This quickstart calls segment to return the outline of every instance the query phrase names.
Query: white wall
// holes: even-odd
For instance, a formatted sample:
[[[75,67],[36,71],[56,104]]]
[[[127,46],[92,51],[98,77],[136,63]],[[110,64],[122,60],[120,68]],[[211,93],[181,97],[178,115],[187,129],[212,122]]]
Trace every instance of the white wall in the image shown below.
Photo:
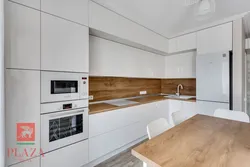
[[[5,128],[4,122],[5,124],[4,113],[4,75],[4,1],[2,0],[0,0],[0,107],[1,105],[0,110],[0,167],[4,167],[5,165],[5,146],[4,142],[5,136]]]
[[[195,78],[196,76],[196,51],[189,51],[191,52],[187,52],[173,55],[165,57],[165,77],[168,78]]]
[[[107,40],[94,36],[90,36],[90,75],[95,76],[113,76],[130,77],[153,78],[163,78],[165,74],[164,73],[164,56],[159,55],[149,52],[145,51],[125,45]]]

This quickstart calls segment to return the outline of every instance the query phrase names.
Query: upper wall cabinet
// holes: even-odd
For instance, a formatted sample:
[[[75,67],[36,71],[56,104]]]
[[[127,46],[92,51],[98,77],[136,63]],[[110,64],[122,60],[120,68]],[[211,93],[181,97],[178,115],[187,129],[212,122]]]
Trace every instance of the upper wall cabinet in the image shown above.
[[[15,2],[16,2],[21,4],[32,8],[39,9],[40,11],[40,0],[9,0]]]
[[[214,27],[203,30],[198,32],[197,37],[197,49],[198,55],[209,53],[211,53],[223,51],[227,51],[232,50],[233,44],[233,37],[232,22],[228,23]]]
[[[8,19],[6,19],[6,26],[5,51],[6,55],[5,58],[6,62],[5,64],[6,68],[32,69],[40,69],[40,12],[36,10],[11,2],[7,2],[6,14]]]
[[[150,52],[145,51],[124,45],[118,43],[92,36],[90,36],[90,75],[97,76],[110,76],[131,77],[154,78],[160,78],[164,77],[164,56],[154,54]]]
[[[152,50],[158,50],[156,51],[167,53],[168,51],[168,40],[160,35],[157,34],[131,21],[99,5],[94,2],[90,1],[89,26],[94,29],[111,35],[117,37],[115,38],[123,39],[126,41],[130,41],[131,45],[138,44],[144,46],[140,48],[146,49],[148,48]]]
[[[173,55],[165,57],[165,77],[168,78],[195,78],[196,76],[196,52],[194,51],[190,51],[192,52],[187,52]]]
[[[193,33],[185,35],[178,37],[174,38],[169,40],[169,53],[174,53],[186,51],[193,50],[197,48],[196,35],[196,33]]]
[[[88,1],[90,0],[41,0],[41,10],[46,12],[72,21],[81,24],[88,26]]]
[[[89,30],[87,27],[55,17],[44,13],[42,13],[41,22],[41,69],[44,70],[60,71],[81,72],[89,72]]]

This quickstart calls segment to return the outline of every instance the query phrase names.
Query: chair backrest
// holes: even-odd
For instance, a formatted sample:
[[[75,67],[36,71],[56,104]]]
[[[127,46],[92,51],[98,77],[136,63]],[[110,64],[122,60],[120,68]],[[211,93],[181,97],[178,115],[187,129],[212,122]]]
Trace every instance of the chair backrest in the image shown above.
[[[154,121],[153,121],[147,125],[147,131],[149,139],[153,139],[152,138],[159,135],[165,131],[171,128],[172,127],[165,118],[162,118],[158,119]]]
[[[249,123],[249,117],[246,113],[239,111],[235,111],[223,109],[216,109],[214,113],[214,116],[217,117],[221,118],[228,119],[236,121],[244,122]]]
[[[193,112],[189,112],[184,110],[179,110],[181,111],[177,111],[173,113],[172,112],[172,117],[174,125],[177,125],[181,123],[194,116],[195,115],[197,114]]]

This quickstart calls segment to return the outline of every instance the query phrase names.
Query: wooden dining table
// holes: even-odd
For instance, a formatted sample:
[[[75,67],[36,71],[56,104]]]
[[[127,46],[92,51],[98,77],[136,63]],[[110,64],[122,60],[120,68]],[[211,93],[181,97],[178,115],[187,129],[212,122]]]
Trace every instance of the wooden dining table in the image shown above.
[[[132,149],[132,154],[139,159],[144,162],[150,167],[250,167],[250,124],[246,123],[223,119],[201,115],[197,115],[182,123],[157,136]]]

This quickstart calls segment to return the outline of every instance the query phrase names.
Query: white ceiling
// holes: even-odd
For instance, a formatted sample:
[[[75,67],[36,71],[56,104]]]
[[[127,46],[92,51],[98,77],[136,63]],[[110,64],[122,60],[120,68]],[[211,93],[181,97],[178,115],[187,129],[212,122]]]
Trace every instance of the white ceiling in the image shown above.
[[[190,6],[188,7],[184,5],[186,0],[92,0],[110,9],[146,27],[164,36],[169,38],[174,36],[185,31],[191,30],[229,17],[249,11],[250,11],[250,0],[216,0],[216,11],[212,17],[206,20],[200,21],[195,17],[195,13],[196,5]]]

